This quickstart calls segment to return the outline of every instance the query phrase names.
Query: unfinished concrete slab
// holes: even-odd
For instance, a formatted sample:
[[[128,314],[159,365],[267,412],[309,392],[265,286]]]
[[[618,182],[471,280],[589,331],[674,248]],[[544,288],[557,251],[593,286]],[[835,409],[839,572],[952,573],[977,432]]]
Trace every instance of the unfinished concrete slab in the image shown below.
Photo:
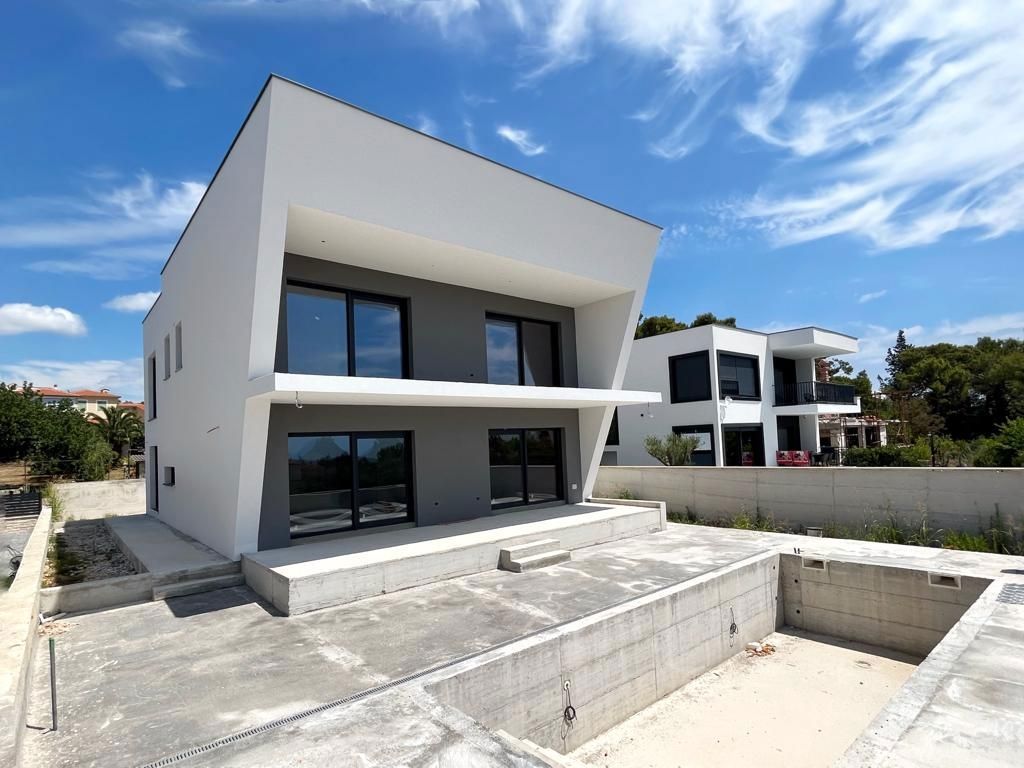
[[[501,654],[532,633],[545,633],[596,611],[629,612],[624,601],[648,600],[653,589],[667,589],[751,557],[775,558],[800,546],[807,555],[841,562],[874,560],[883,565],[1004,580],[1013,576],[1003,571],[1024,571],[1024,559],[739,531],[670,525],[668,531],[576,550],[572,562],[521,574],[492,570],[293,617],[284,617],[245,587],[72,618],[67,632],[58,637],[58,671],[63,714],[60,732],[26,731],[24,765],[143,765],[186,749],[429,670],[433,678],[416,677],[382,693],[374,711],[387,712],[389,698],[397,689],[415,698],[429,693],[417,689],[450,672],[436,668],[476,653]],[[238,764],[309,765],[313,754],[324,757],[324,764],[396,765],[384,738],[374,748],[363,723],[345,713],[350,703],[237,742],[224,752],[213,751],[194,764]],[[597,637],[611,638],[608,652],[571,666],[580,691],[603,676],[586,671],[619,657],[621,669],[633,669],[644,643],[628,622],[617,630],[615,623],[577,635],[587,649]],[[410,714],[416,722],[366,721],[385,735],[392,726],[411,745],[421,733],[432,759],[405,763],[435,765],[448,732]],[[45,729],[49,704],[45,659],[36,659],[29,724]],[[580,718],[611,710],[619,691],[597,687],[583,697]],[[484,751],[472,765],[507,765],[506,755]],[[715,589],[742,594],[742,580],[722,581]],[[556,705],[546,688],[534,703]],[[548,723],[554,722],[563,706],[558,688],[557,708]],[[637,683],[631,696],[649,689]],[[677,635],[681,648],[686,644],[686,632]],[[445,707],[435,696],[428,707]],[[632,683],[618,676],[619,689]],[[665,622],[685,615],[666,613]],[[992,711],[981,701],[979,712]]]
[[[515,512],[444,525],[425,526],[336,539],[243,555],[242,567],[246,583],[283,613],[293,615],[386,593],[498,568],[501,549],[556,538],[564,550],[573,550],[662,530],[666,526],[664,505],[629,506],[610,504],[585,503]],[[567,559],[562,554],[543,565]]]

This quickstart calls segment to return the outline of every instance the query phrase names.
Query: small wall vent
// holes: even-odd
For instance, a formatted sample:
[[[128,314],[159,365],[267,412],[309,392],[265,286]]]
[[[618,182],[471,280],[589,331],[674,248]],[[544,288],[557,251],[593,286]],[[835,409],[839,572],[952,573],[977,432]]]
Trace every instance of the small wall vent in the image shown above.
[[[175,468],[172,466],[165,466],[163,469],[163,486],[175,486]]]
[[[802,567],[807,569],[820,570],[824,571],[827,567],[827,562],[823,559],[803,557],[802,560]]]
[[[960,577],[956,575],[929,572],[928,577],[929,584],[934,587],[953,589],[957,590],[961,589],[961,584]]]

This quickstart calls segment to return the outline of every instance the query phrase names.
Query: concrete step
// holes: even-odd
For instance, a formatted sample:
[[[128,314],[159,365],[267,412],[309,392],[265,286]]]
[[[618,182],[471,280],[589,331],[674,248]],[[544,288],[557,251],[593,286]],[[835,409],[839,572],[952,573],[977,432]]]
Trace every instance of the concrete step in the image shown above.
[[[240,573],[221,575],[171,583],[153,587],[153,600],[164,600],[169,598],[197,594],[237,586],[244,584],[244,576]]]
[[[499,567],[506,568],[505,564],[514,560],[519,560],[525,557],[550,551],[561,549],[559,539],[548,538],[528,543],[510,546],[500,550],[499,557]]]
[[[553,565],[571,560],[571,552],[567,550],[556,549],[532,555],[527,556],[514,560],[510,560],[504,569],[514,572],[521,572],[533,570]]]
[[[241,562],[226,560],[222,562],[202,565],[179,570],[160,573],[153,576],[154,587],[160,587],[203,579],[237,574],[241,574]]]

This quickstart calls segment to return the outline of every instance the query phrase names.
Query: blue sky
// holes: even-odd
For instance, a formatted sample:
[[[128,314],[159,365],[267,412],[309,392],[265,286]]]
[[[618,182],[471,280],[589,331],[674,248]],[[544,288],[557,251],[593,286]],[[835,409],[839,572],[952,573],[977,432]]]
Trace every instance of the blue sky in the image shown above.
[[[977,335],[1024,336],[1024,88],[1024,6],[992,0],[893,3],[880,0],[631,0],[497,0],[269,0],[14,3],[6,13],[0,48],[0,379],[66,387],[107,386],[133,399],[141,395],[141,320],[159,286],[159,269],[269,72],[276,72],[661,225],[666,228],[644,311],[687,319],[702,311],[735,316],[743,327],[770,329],[815,324],[859,336],[863,347],[854,364],[876,373],[898,327],[906,328],[911,342],[972,342]]]

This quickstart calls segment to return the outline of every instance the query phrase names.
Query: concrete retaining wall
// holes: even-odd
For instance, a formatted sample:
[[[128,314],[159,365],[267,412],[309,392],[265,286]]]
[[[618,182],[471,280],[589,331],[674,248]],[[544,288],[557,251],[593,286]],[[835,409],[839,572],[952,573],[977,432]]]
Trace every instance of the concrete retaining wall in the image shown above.
[[[516,736],[564,753],[574,749],[742,650],[747,641],[759,640],[775,630],[782,614],[778,607],[779,557],[773,553],[750,558],[628,603],[546,631],[426,678],[423,685],[441,701],[466,712],[491,729],[502,729]],[[568,700],[562,684],[570,683],[569,695],[578,717],[569,728],[562,717]]]
[[[628,503],[575,515],[541,518],[532,522],[501,526],[498,518],[485,519],[496,526],[482,531],[463,533],[482,520],[372,534],[380,549],[340,555],[332,543],[310,544],[285,550],[273,550],[242,556],[241,566],[247,585],[285,614],[294,615],[378,595],[498,568],[500,549],[546,538],[558,539],[563,549],[573,550],[666,529],[664,503]]]
[[[88,582],[41,589],[39,610],[48,615],[59,612],[73,613],[98,610],[151,600],[153,595],[152,577],[149,572]]]
[[[70,519],[96,519],[112,516],[119,516],[145,513],[146,507],[145,479],[132,479],[58,484],[54,486],[64,504],[65,518]]]
[[[649,467],[601,467],[594,495],[614,497],[624,489],[639,498],[666,501],[669,511],[681,514],[691,511],[705,518],[731,517],[744,512],[754,515],[757,511],[793,525],[821,525],[830,520],[845,525],[859,525],[870,519],[883,519],[892,511],[907,525],[917,525],[926,511],[930,527],[976,532],[990,527],[990,518],[998,509],[1005,519],[1024,520],[1024,469],[837,468]]]
[[[29,674],[37,637],[40,586],[47,550],[51,516],[51,509],[45,505],[23,550],[23,558],[12,586],[6,593],[0,593],[0,766],[14,766],[18,765],[18,751],[25,729],[26,694]]]
[[[923,657],[929,654],[991,583],[989,579],[870,564],[833,561],[822,558],[785,554],[781,556],[782,592],[785,624],[817,633],[874,645]]]

